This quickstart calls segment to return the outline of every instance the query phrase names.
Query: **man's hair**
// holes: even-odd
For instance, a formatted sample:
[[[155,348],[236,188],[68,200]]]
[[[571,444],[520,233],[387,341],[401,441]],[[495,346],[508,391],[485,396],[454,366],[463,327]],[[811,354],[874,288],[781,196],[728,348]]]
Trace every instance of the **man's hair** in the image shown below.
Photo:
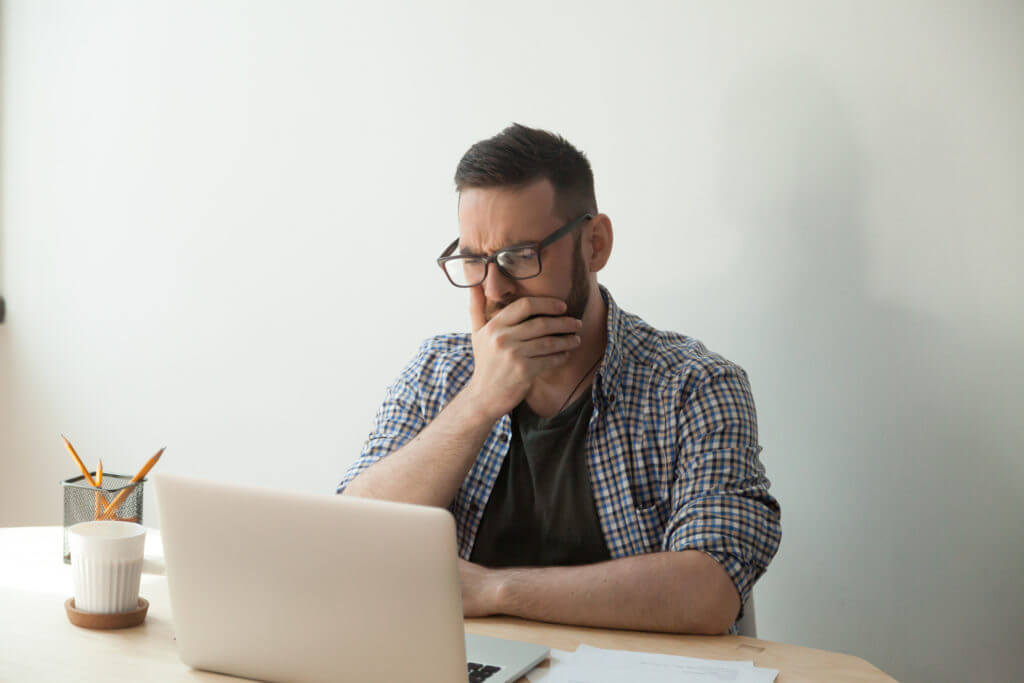
[[[454,178],[457,192],[471,188],[512,187],[523,186],[543,178],[550,180],[555,192],[555,211],[568,221],[584,213],[597,214],[592,170],[586,156],[558,134],[514,123],[493,137],[475,143],[463,156],[458,165]]]

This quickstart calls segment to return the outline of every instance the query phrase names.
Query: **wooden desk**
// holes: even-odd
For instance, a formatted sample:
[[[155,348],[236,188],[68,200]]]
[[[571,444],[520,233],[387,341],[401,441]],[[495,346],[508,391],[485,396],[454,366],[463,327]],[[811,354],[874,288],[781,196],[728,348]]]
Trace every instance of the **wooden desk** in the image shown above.
[[[70,567],[62,563],[62,529],[58,527],[0,528],[0,681],[76,680],[81,681],[158,681],[237,680],[231,677],[190,669],[179,660],[175,646],[159,533],[151,529],[147,532],[146,559],[140,592],[151,603],[145,624],[120,631],[92,631],[72,626],[66,619],[63,603],[72,593]],[[736,636],[698,637],[570,627],[502,617],[466,620],[466,629],[470,632],[536,643],[563,650],[574,650],[581,642],[599,647],[675,654],[714,659],[753,660],[756,666],[779,669],[778,683],[851,680],[862,681],[892,681],[890,677],[862,659],[847,655]]]

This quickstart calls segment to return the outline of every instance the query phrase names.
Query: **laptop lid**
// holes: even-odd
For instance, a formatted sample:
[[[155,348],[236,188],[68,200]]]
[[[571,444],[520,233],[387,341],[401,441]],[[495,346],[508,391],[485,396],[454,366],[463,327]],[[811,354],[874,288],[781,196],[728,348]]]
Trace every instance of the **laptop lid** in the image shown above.
[[[453,516],[444,509],[330,495],[309,495],[223,484],[165,474],[151,476],[157,500],[171,606],[180,658],[195,668],[266,680],[319,681],[416,680],[430,683],[466,680],[465,646]]]

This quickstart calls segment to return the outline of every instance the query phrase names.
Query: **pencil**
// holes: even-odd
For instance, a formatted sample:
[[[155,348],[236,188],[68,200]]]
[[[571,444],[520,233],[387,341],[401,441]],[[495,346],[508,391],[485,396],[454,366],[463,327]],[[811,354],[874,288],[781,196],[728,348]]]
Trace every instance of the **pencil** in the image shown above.
[[[105,500],[99,490],[94,495],[94,520],[99,519],[104,507]],[[97,471],[96,484],[98,489],[102,487],[103,477],[103,469],[102,460],[100,459]]]
[[[130,486],[120,492],[106,507],[101,514],[101,519],[109,519],[114,516],[115,512],[127,496],[134,488],[134,486]],[[161,448],[155,455],[151,457],[135,476],[131,479],[130,484],[134,485],[144,478],[160,458],[166,448]]]
[[[68,440],[62,434],[61,436],[68,450],[74,459],[84,476],[93,487],[97,486],[91,475]]]

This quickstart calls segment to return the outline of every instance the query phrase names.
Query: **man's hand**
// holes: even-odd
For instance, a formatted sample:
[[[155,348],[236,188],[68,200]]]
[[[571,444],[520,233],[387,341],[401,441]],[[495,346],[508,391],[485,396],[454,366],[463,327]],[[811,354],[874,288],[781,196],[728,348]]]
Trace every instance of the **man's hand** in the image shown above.
[[[487,568],[458,558],[464,617],[481,617],[498,613],[497,603],[498,593],[498,585],[497,570]]]
[[[569,352],[580,345],[581,320],[564,315],[567,306],[562,300],[551,297],[525,297],[517,300],[502,310],[488,322],[485,316],[485,302],[481,286],[470,289],[471,298],[470,311],[473,328],[472,342],[475,366],[473,375],[467,386],[480,410],[495,420],[510,411],[525,398],[535,378],[543,372],[568,362]]]

